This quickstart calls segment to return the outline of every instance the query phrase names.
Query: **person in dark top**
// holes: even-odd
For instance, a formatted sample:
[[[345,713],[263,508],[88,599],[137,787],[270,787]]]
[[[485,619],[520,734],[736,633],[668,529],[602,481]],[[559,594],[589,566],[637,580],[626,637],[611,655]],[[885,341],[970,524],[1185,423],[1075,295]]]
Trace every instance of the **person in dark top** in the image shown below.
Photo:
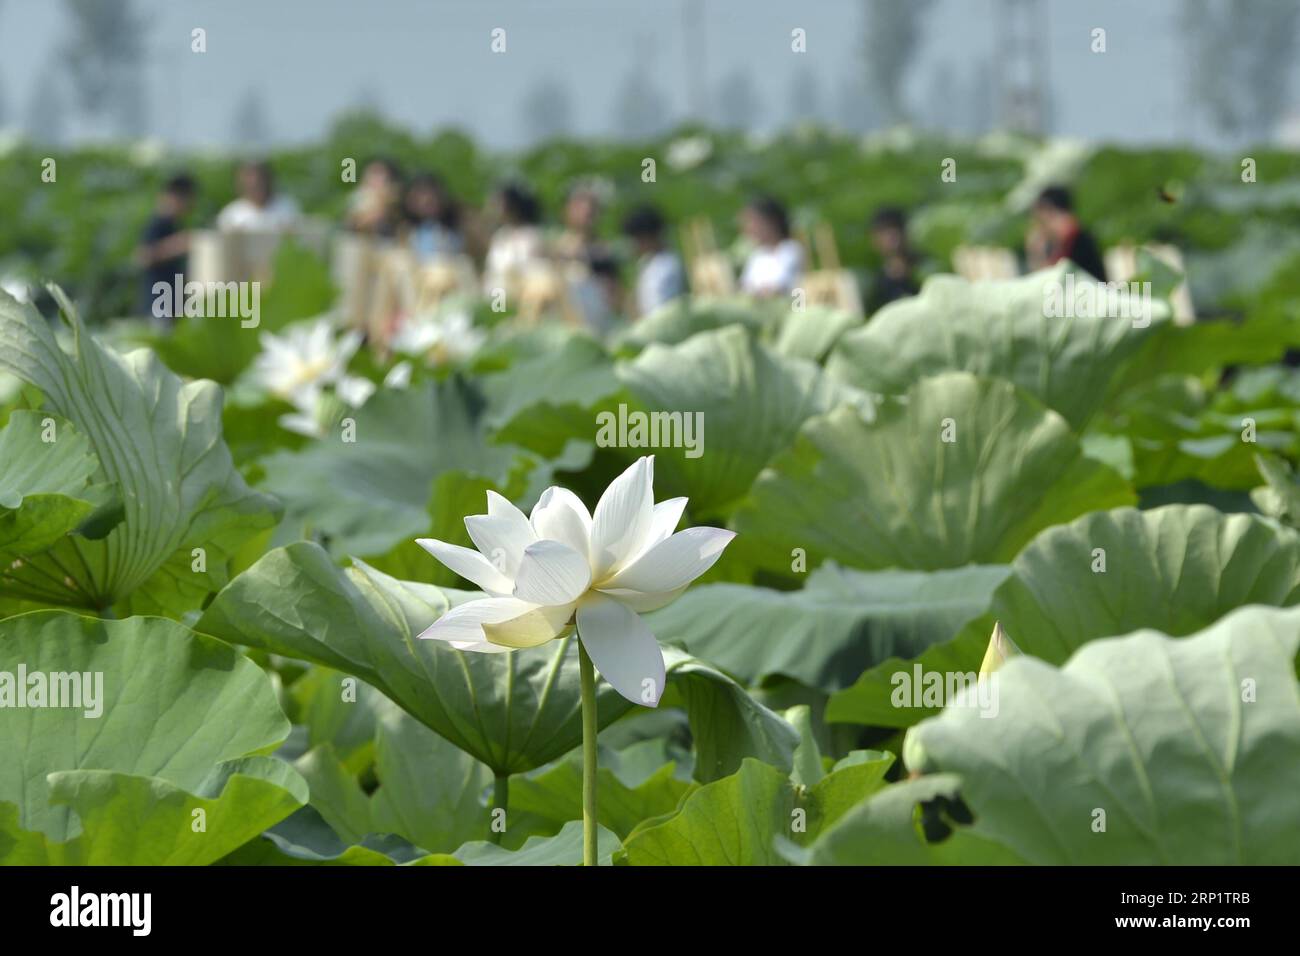
[[[680,259],[667,243],[666,234],[667,226],[663,216],[655,206],[643,205],[631,209],[622,224],[623,234],[630,239],[638,259],[634,299],[636,318],[650,314],[687,291],[685,273]]]
[[[1096,240],[1075,215],[1071,193],[1063,187],[1053,186],[1043,190],[1035,201],[1031,211],[1033,221],[1026,239],[1026,258],[1031,269],[1045,268],[1066,258],[1101,282],[1107,281],[1103,258]]]
[[[872,244],[881,257],[881,267],[873,274],[868,295],[867,308],[869,315],[893,300],[918,294],[919,284],[915,277],[916,259],[907,241],[905,212],[893,206],[879,208],[871,218],[870,229]]]
[[[180,173],[167,180],[158,196],[154,212],[144,228],[136,255],[142,269],[143,285],[143,309],[167,326],[172,322],[174,304],[172,295],[163,296],[154,290],[160,282],[172,289],[181,275],[180,284],[183,289],[190,238],[183,221],[192,209],[197,192],[195,180],[187,173]]]

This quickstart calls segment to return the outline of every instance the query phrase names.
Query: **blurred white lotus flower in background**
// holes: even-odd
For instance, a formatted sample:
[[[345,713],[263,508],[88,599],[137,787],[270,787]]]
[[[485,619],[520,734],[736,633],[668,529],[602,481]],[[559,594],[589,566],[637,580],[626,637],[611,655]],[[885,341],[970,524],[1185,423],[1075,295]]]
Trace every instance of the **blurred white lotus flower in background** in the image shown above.
[[[167,147],[165,141],[158,137],[149,137],[138,140],[131,144],[129,153],[131,162],[139,167],[149,168],[157,166],[167,157]]]
[[[375,390],[375,384],[364,378],[346,374],[346,367],[361,345],[362,335],[353,330],[336,338],[332,321],[327,317],[312,322],[295,324],[278,333],[264,332],[260,335],[262,350],[255,359],[251,371],[252,381],[273,395],[293,404],[297,412],[280,417],[280,424],[287,429],[311,436],[320,436],[328,424],[324,413],[329,388],[345,407],[360,408]]]
[[[280,333],[262,332],[260,336],[262,351],[255,359],[252,369],[254,380],[277,397],[292,401],[294,396],[327,384],[333,384],[343,377],[346,366],[361,344],[361,333],[351,331],[336,340],[332,323],[327,317],[313,322],[291,325]]]
[[[666,157],[669,167],[676,171],[687,171],[705,162],[713,154],[713,143],[709,137],[700,135],[678,138],[669,144],[666,151]]]
[[[391,348],[398,353],[414,356],[426,356],[435,364],[460,361],[474,355],[486,339],[486,333],[474,325],[471,315],[466,311],[456,310],[434,315],[413,316],[405,322],[391,340]]]
[[[716,562],[735,532],[700,526],[673,533],[688,502],[685,497],[653,502],[653,457],[642,457],[607,487],[592,516],[577,495],[560,487],[547,488],[528,517],[500,495],[488,491],[488,514],[467,517],[464,523],[478,551],[429,538],[416,541],[448,568],[482,588],[489,596],[453,607],[419,637],[446,641],[458,650],[497,652],[536,646],[566,634],[572,624],[596,668],[621,695],[636,703],[656,706],[664,689],[665,667],[658,641],[638,615],[667,605]]]
[[[384,388],[405,389],[409,387],[414,369],[409,361],[403,361],[394,365],[385,376],[383,382]]]
[[[16,130],[0,130],[0,158],[4,158],[15,152],[25,144],[25,138]]]

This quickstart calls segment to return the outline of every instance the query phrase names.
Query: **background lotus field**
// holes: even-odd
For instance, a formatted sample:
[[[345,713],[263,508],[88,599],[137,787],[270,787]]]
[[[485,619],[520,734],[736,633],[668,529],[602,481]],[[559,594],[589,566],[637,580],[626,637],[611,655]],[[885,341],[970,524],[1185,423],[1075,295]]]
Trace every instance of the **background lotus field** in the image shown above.
[[[385,150],[410,164],[442,169],[455,190],[474,199],[506,171],[525,174],[552,205],[577,175],[607,178],[615,212],[651,196],[673,220],[704,214],[729,242],[735,209],[758,188],[798,198],[796,220],[831,222],[845,262],[871,263],[864,221],[884,201],[912,206],[915,241],[933,266],[923,291],[867,318],[727,300],[678,302],[601,342],[561,324],[526,327],[478,309],[488,337],[476,354],[383,385],[394,361],[360,351],[349,369],[379,386],[354,416],[356,442],[299,436],[277,423],[288,409],[249,380],[260,333],[326,314],[338,303],[326,263],[300,246],[282,247],[257,331],[227,320],[185,319],[166,337],[126,319],[135,289],[125,264],[163,169],[132,151],[84,151],[60,160],[61,189],[32,184],[21,148],[0,167],[0,263],[63,287],[26,306],[0,295],[0,670],[103,672],[103,716],[50,708],[0,711],[0,863],[494,865],[581,861],[579,662],[572,638],[503,655],[469,655],[414,636],[474,591],[413,543],[420,536],[470,545],[463,523],[494,489],[527,511],[548,484],[572,488],[588,505],[638,455],[656,453],[656,498],[690,497],[684,523],[737,531],[722,559],[675,603],[645,618],[665,648],[669,684],[658,709],[639,708],[600,684],[599,848],[602,864],[1300,864],[1300,488],[1291,472],[1300,450],[1300,373],[1282,360],[1300,341],[1300,157],[1259,151],[1259,183],[1242,184],[1237,159],[1185,151],[1080,150],[1027,139],[848,138],[810,129],[761,142],[692,128],[693,157],[643,185],[640,158],[672,155],[673,141],[618,146],[556,141],[521,156],[486,155],[454,133],[423,141],[358,116],[338,126],[330,142],[273,157],[282,182],[312,213],[337,214],[346,200],[335,157]],[[1075,184],[1085,217],[1104,243],[1157,240],[1181,247],[1200,322],[1176,327],[1162,302],[1149,328],[1109,318],[1045,318],[1043,291],[1062,271],[973,284],[947,273],[958,243],[1018,246],[1028,199],[1058,178]],[[895,705],[894,673],[978,671],[997,621],[1022,652],[999,669],[999,711]],[[704,413],[703,452],[596,446],[597,414],[628,409]],[[228,198],[229,160],[196,160],[212,210]],[[938,163],[956,156],[960,181],[940,183]],[[959,439],[939,440],[950,417]]]

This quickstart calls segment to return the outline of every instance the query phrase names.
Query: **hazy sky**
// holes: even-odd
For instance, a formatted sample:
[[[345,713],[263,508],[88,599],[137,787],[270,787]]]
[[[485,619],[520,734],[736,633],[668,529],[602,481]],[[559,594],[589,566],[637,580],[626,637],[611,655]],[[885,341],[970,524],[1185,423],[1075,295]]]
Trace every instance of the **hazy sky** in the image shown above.
[[[182,146],[236,146],[232,125],[239,102],[251,92],[262,98],[269,129],[277,142],[310,140],[342,109],[366,100],[419,131],[450,123],[461,125],[493,147],[517,146],[527,135],[520,99],[542,79],[553,76],[567,87],[577,134],[610,133],[618,92],[630,73],[664,95],[675,119],[688,113],[690,77],[702,73],[716,105],[718,86],[737,69],[750,78],[759,109],[753,126],[766,128],[787,122],[792,85],[801,67],[813,74],[825,112],[834,116],[845,84],[862,73],[863,10],[861,0],[369,0],[133,0],[146,21],[146,76],[150,134]],[[1048,0],[1047,33],[1037,38],[1048,58],[1055,132],[1097,139],[1140,142],[1209,137],[1203,121],[1193,122],[1176,19],[1183,0]],[[979,68],[1004,55],[997,0],[936,0],[926,21],[924,40],[908,76],[908,99],[918,117],[938,124],[960,122],[989,81]],[[0,102],[10,125],[23,122],[37,82],[48,76],[67,26],[62,0],[0,0]],[[699,7],[703,26],[688,39],[704,56],[688,55],[685,9]],[[493,27],[507,29],[508,53],[494,55],[488,45]],[[797,26],[807,31],[807,54],[790,52],[790,31]],[[1107,29],[1107,53],[1089,51],[1091,29]],[[208,52],[190,52],[192,28],[207,29]],[[65,125],[74,134],[87,127],[71,118]]]

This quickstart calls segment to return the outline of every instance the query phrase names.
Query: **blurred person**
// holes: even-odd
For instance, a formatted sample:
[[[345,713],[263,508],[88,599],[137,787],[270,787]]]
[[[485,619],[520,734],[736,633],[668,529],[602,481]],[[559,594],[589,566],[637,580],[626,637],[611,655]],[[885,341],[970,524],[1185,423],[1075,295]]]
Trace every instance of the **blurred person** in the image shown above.
[[[609,256],[608,252],[597,238],[597,230],[603,209],[603,203],[596,190],[589,186],[579,185],[571,189],[566,197],[563,213],[563,230],[553,244],[553,253],[556,258],[570,262],[589,263],[593,258]]]
[[[363,171],[361,180],[353,194],[345,220],[347,228],[353,232],[381,238],[393,238],[397,233],[402,220],[403,186],[402,171],[396,162],[386,157],[378,157],[368,162]]]
[[[484,283],[488,290],[509,287],[527,266],[545,257],[544,240],[540,226],[541,210],[538,200],[525,186],[509,182],[498,189],[492,200],[493,214],[498,224],[490,240],[484,266]]]
[[[190,235],[184,221],[192,210],[197,193],[197,183],[188,173],[178,173],[167,180],[158,195],[153,213],[144,228],[135,256],[143,271],[142,310],[153,314],[155,304],[162,301],[155,289],[160,283],[171,289],[180,275],[179,285],[183,288],[190,244]],[[165,323],[175,317],[170,307],[164,315],[154,315]],[[171,305],[173,296],[165,300]]]
[[[1026,237],[1026,258],[1030,269],[1035,270],[1053,265],[1062,260],[1069,260],[1099,281],[1106,282],[1106,272],[1102,255],[1096,240],[1075,215],[1072,194],[1062,186],[1051,186],[1041,192],[1031,208],[1031,224]]]
[[[740,280],[741,291],[753,296],[768,297],[788,294],[795,286],[804,268],[804,251],[801,245],[791,237],[788,213],[782,203],[772,197],[762,196],[750,201],[741,212],[740,223],[743,234],[754,246],[745,263]]]
[[[686,292],[685,274],[680,258],[668,248],[665,237],[666,225],[663,217],[655,207],[647,205],[632,209],[623,221],[622,232],[631,240],[638,257],[638,272],[635,289],[635,304],[638,317],[647,315]]]
[[[413,177],[406,191],[403,208],[407,224],[407,236],[411,249],[421,261],[430,261],[459,255],[465,251],[465,241],[460,229],[460,209],[440,179],[433,174],[423,173]]]
[[[624,292],[619,261],[607,254],[597,254],[586,263],[585,277],[570,284],[571,294],[582,316],[586,328],[598,338],[604,338],[613,332],[620,322],[624,306]]]
[[[907,240],[905,212],[897,207],[887,206],[877,210],[871,219],[870,230],[872,245],[881,257],[881,264],[872,277],[867,307],[869,315],[892,301],[917,294],[920,286],[915,276],[917,262]]]
[[[266,161],[246,161],[239,166],[236,179],[239,196],[221,210],[217,218],[217,227],[224,231],[265,232],[278,232],[290,229],[296,224],[300,216],[299,206],[292,198],[276,192],[273,170]]]

